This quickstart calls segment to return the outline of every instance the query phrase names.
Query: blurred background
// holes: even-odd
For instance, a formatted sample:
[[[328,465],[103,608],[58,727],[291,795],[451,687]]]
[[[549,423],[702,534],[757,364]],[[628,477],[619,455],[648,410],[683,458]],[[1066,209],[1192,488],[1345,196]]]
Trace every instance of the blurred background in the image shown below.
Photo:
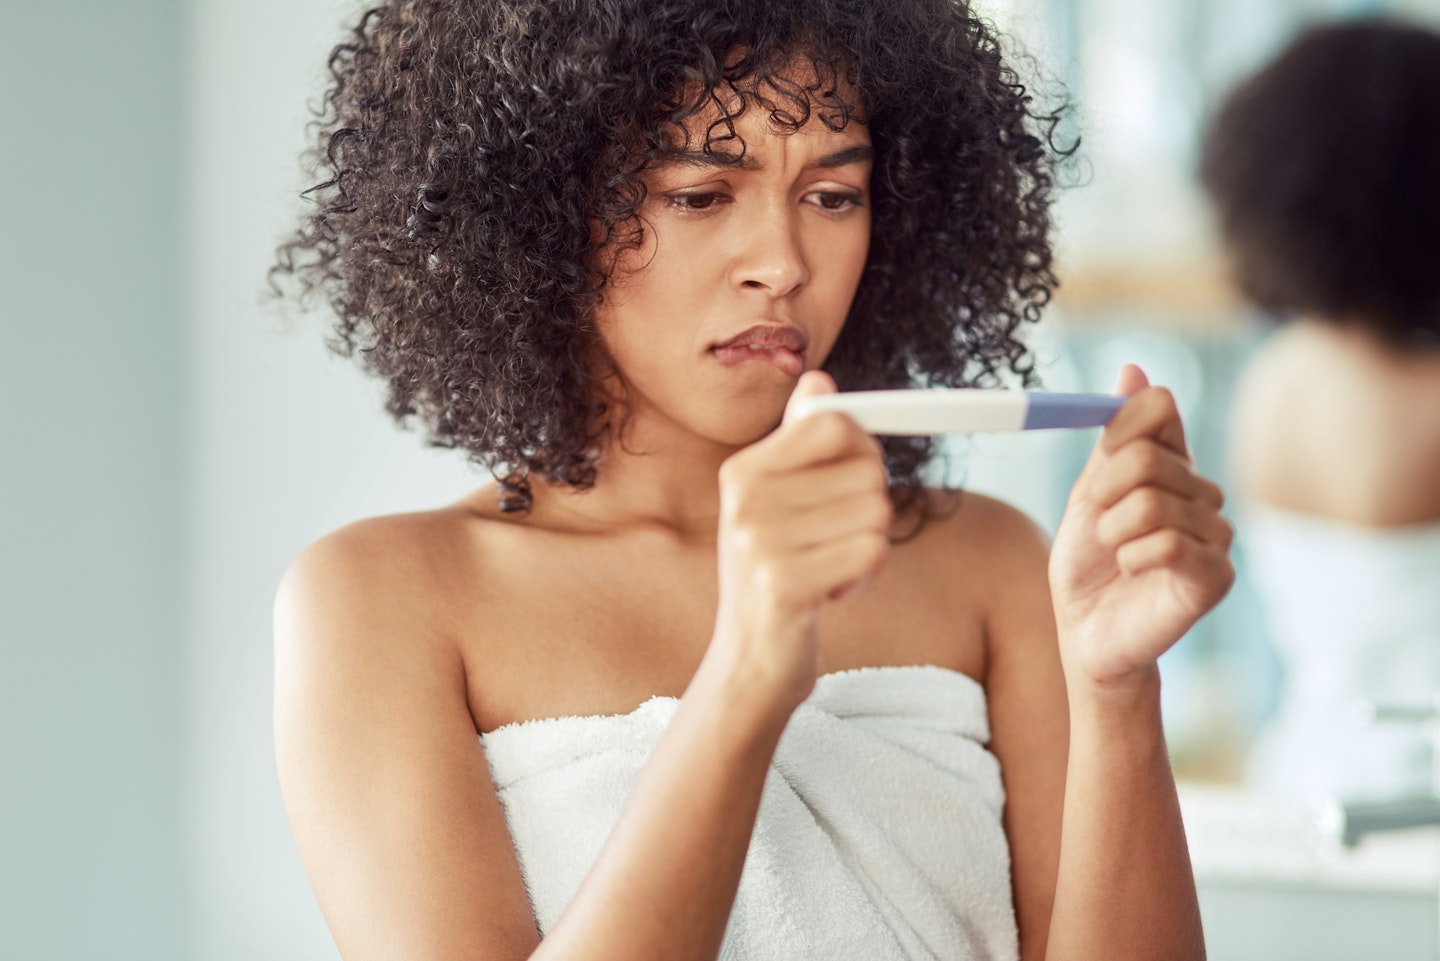
[[[383,414],[381,386],[322,347],[323,318],[286,322],[259,303],[265,269],[299,208],[304,124],[321,91],[324,60],[360,7],[335,0],[4,1],[0,27],[0,212],[0,411],[0,643],[0,957],[11,961],[338,958],[298,860],[276,782],[271,739],[271,603],[280,572],[305,544],[357,517],[439,506],[481,482],[456,453],[430,450]],[[1059,210],[1060,295],[1034,339],[1046,388],[1109,391],[1123,361],[1135,361],[1178,395],[1199,466],[1217,480],[1227,477],[1226,428],[1236,374],[1269,327],[1231,291],[1194,175],[1200,126],[1220,96],[1310,21],[1389,12],[1440,26],[1440,0],[989,0],[980,7],[1034,55],[1041,97],[1067,92],[1077,107],[1061,133],[1084,138]],[[1239,553],[1240,582],[1223,604],[1165,659],[1165,709],[1173,759],[1183,785],[1212,958],[1436,957],[1435,844],[1430,834],[1366,854],[1320,852],[1297,812],[1245,792],[1241,774],[1252,735],[1274,708],[1281,675]],[[986,438],[954,445],[944,476],[1019,504],[1052,532],[1093,434]],[[1308,926],[1317,945],[1299,949]]]

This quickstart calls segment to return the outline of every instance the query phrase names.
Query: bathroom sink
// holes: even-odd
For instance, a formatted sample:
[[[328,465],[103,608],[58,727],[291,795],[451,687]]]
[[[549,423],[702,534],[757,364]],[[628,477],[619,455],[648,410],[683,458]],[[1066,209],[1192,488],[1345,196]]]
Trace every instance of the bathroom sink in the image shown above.
[[[1336,833],[1319,826],[1322,805],[1273,798],[1226,787],[1181,783],[1180,796],[1195,871],[1209,961],[1436,961],[1440,956],[1440,898],[1437,894],[1437,866],[1440,862],[1440,829],[1421,828],[1371,835],[1352,848],[1343,848]]]

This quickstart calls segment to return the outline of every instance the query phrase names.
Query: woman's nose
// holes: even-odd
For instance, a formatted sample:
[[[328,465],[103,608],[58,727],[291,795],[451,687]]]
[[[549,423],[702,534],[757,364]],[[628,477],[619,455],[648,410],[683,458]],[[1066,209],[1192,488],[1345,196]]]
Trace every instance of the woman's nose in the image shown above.
[[[769,207],[740,227],[744,232],[740,252],[731,266],[731,281],[737,287],[767,290],[773,296],[782,297],[804,285],[809,280],[809,271],[801,244],[797,212],[778,207]]]

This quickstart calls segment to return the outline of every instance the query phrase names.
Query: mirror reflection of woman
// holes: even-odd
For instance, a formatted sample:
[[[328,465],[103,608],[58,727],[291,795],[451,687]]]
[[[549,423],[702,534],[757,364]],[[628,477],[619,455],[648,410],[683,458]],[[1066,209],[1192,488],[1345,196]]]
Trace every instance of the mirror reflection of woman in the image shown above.
[[[436,510],[359,520],[310,545],[285,572],[275,603],[277,764],[295,837],[326,921],[346,961],[387,958],[1201,958],[1200,917],[1160,721],[1157,658],[1226,592],[1232,577],[1219,488],[1195,472],[1172,397],[1127,366],[1118,389],[1131,397],[1096,444],[1052,549],[1032,522],[997,500],[924,486],[929,441],[870,438],[843,414],[786,419],[793,397],[841,389],[993,383],[1031,370],[1019,335],[1055,287],[1048,239],[1053,117],[1037,111],[987,27],[954,2],[393,2],[372,9],[332,58],[315,210],[281,251],[275,278],[321,294],[336,314],[336,346],[388,381],[392,415],[420,418],[435,443],[462,449],[496,479]]]
[[[1234,406],[1233,452],[1243,545],[1285,671],[1280,705],[1252,752],[1249,780],[1267,790],[1299,795],[1398,796],[1432,791],[1433,750],[1423,723],[1362,725],[1353,708],[1365,702],[1424,709],[1440,697],[1440,284],[1440,35],[1429,29],[1380,21],[1311,28],[1225,100],[1208,130],[1203,173],[1244,292],[1282,322],[1247,365]]]

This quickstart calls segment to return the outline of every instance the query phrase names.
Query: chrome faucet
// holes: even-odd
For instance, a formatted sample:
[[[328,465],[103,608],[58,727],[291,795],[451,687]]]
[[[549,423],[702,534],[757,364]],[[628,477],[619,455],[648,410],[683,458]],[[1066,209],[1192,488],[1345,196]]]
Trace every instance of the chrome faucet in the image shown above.
[[[1338,801],[1323,817],[1326,828],[1334,833],[1346,848],[1355,847],[1367,834],[1427,826],[1440,825],[1440,692],[1429,705],[1380,705],[1368,700],[1359,701],[1352,710],[1352,716],[1357,723],[1368,725],[1376,723],[1395,722],[1427,725],[1432,744],[1432,789],[1429,795],[1382,800]]]
[[[1429,796],[1378,801],[1340,802],[1325,819],[1327,828],[1336,832],[1342,844],[1348,848],[1356,846],[1363,837],[1373,833],[1436,825],[1440,825],[1440,798]]]

